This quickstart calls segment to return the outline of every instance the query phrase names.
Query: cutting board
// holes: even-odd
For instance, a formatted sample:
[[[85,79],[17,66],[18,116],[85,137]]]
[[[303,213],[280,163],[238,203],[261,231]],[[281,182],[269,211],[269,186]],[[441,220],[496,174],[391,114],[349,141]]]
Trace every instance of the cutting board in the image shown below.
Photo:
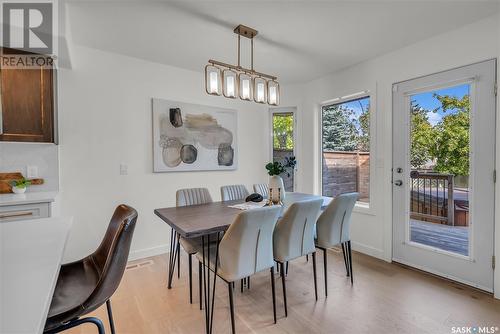
[[[12,188],[10,184],[11,181],[16,180],[22,179],[23,177],[22,173],[18,172],[14,172],[12,173],[0,173],[0,194],[11,193],[12,193]],[[40,185],[44,183],[43,179],[38,178],[36,179],[30,179],[31,183],[31,185]]]

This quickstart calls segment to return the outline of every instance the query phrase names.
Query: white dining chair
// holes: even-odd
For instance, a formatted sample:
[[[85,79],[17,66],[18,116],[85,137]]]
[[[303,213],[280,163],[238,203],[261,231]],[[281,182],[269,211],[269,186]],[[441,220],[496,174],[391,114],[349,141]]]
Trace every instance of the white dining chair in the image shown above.
[[[268,184],[254,184],[253,187],[254,192],[259,194],[263,196],[264,198],[268,198],[269,196],[269,189]]]
[[[347,275],[349,276],[353,285],[352,256],[350,234],[351,218],[352,212],[359,195],[355,192],[353,193],[347,193],[339,195],[330,203],[317,220],[316,227],[317,236],[315,242],[316,248],[322,249],[324,256],[324,270],[325,292],[325,296],[327,296],[327,249],[331,248],[335,246],[341,245],[343,252]]]
[[[217,247],[210,247],[210,263],[206,263],[211,269],[215,271],[217,276],[227,283],[229,297],[232,333],[235,333],[235,327],[233,293],[233,282],[243,279],[261,271],[270,269],[273,306],[274,323],[276,323],[276,307],[274,277],[273,242],[273,232],[275,225],[280,213],[281,208],[277,206],[272,206],[244,211],[238,214],[234,221],[226,231],[221,239],[217,252]],[[196,255],[200,263],[203,261],[203,253],[199,251]]]
[[[176,207],[205,204],[213,202],[210,194],[207,188],[189,188],[185,189],[181,189],[176,191]],[[192,303],[192,256],[197,253],[201,246],[201,237],[193,238],[189,238],[179,237],[179,241],[177,249],[178,269],[178,275],[180,278],[180,266],[179,245],[181,245],[188,255],[189,267],[189,293],[190,303]],[[199,267],[199,280],[201,283],[201,264]],[[199,292],[200,298],[200,310],[202,305],[201,298],[201,288]]]
[[[225,186],[221,186],[221,195],[222,201],[243,200],[249,195],[249,193],[247,189],[244,185],[227,185]]]
[[[279,263],[283,289],[283,293],[285,312],[285,316],[287,316],[287,300],[286,295],[285,272],[284,266],[287,262],[306,255],[312,254],[313,264],[313,272],[315,296],[318,300],[317,293],[316,256],[316,250],[314,240],[315,225],[324,199],[316,199],[305,201],[297,202],[291,205],[286,211],[281,219],[277,222],[273,236],[273,248],[275,261]]]

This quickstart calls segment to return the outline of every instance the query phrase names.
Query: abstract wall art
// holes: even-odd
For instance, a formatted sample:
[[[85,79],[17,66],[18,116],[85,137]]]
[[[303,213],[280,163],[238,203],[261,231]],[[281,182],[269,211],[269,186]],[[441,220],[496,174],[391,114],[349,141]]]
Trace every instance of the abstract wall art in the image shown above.
[[[196,171],[217,170],[233,170],[237,168],[237,114],[234,110],[152,98],[153,116],[153,140],[154,172]]]

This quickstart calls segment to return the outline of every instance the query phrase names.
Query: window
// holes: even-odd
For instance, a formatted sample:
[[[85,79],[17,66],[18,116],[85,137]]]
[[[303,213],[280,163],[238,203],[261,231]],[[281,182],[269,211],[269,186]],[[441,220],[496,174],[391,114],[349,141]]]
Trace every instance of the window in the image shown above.
[[[365,97],[323,106],[321,111],[322,155],[322,195],[334,197],[340,194],[350,192],[359,192],[359,202],[369,203],[370,163],[370,97]]]
[[[272,112],[273,143],[273,147],[272,151],[273,161],[278,161],[284,163],[286,159],[294,156],[294,112]],[[294,191],[294,170],[289,170],[281,175],[284,181],[285,191]]]

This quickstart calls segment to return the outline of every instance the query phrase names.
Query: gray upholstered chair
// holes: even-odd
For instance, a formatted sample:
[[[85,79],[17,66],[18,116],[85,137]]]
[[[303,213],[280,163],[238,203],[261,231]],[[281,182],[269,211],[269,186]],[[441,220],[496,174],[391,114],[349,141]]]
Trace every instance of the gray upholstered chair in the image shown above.
[[[213,271],[216,268],[216,274],[227,283],[229,296],[232,331],[235,334],[234,304],[233,301],[233,282],[243,279],[263,270],[270,269],[273,304],[273,309],[274,321],[276,324],[276,308],[274,278],[273,241],[273,231],[281,209],[279,206],[272,206],[244,211],[239,214],[224,234],[220,242],[218,253],[218,257],[216,260],[216,247],[210,247],[210,263],[208,264]],[[199,252],[196,256],[200,262],[203,261],[203,255]]]
[[[181,189],[176,192],[176,206],[185,206],[206,204],[212,202],[211,196],[207,188],[189,188],[187,189]],[[190,303],[192,303],[192,256],[197,253],[201,245],[201,238],[186,238],[180,237],[178,245],[180,244],[188,255],[189,263],[189,291]],[[177,251],[178,266],[180,267],[179,245]],[[200,292],[200,309],[201,307],[201,290]],[[201,270],[199,265],[199,275]],[[180,268],[178,267],[178,273],[180,272]]]
[[[259,194],[263,196],[264,198],[268,198],[269,196],[269,189],[268,184],[254,184],[253,187],[254,192]]]
[[[351,215],[356,202],[359,196],[359,193],[346,193],[337,196],[328,206],[318,218],[316,226],[317,237],[315,241],[316,247],[324,251],[324,268],[325,294],[327,297],[327,249],[338,245],[342,246],[347,275],[349,276],[353,285],[352,258],[350,235]]]
[[[250,194],[244,185],[227,185],[225,186],[221,186],[221,197],[222,201],[243,200]]]
[[[324,199],[317,199],[308,201],[296,202],[290,206],[276,225],[273,236],[273,242],[274,260],[280,264],[281,268],[281,273],[285,311],[285,316],[287,316],[287,306],[284,263],[289,261],[307,255],[312,254],[313,264],[313,271],[315,295],[317,301],[316,257],[316,250],[314,240],[315,225]]]

